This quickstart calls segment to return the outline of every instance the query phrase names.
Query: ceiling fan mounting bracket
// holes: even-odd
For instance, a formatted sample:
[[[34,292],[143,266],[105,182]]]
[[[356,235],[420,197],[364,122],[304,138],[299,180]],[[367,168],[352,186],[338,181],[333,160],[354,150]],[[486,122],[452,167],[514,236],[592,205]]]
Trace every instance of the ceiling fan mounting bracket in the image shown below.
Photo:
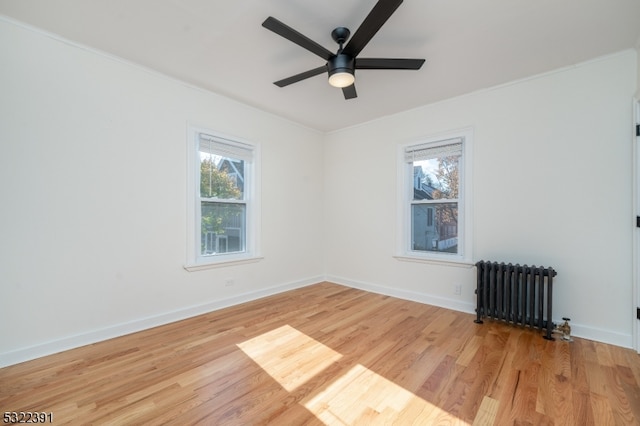
[[[351,34],[349,29],[344,27],[337,27],[331,32],[331,36],[334,41],[340,45],[340,49],[342,49],[342,45],[347,41],[350,35]]]

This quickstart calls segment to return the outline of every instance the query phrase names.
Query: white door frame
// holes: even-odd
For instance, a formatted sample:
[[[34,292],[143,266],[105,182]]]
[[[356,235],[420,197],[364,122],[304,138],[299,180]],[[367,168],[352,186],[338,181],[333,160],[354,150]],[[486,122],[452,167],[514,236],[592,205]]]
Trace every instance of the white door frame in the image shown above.
[[[640,228],[636,226],[636,217],[640,216],[640,137],[636,136],[636,126],[640,124],[640,91],[634,99],[633,106],[634,117],[633,142],[633,196],[633,222],[634,227],[633,236],[633,247],[632,251],[633,261],[633,295],[632,299],[633,303],[633,324],[632,328],[634,349],[640,354],[640,321],[636,317],[636,311],[640,304]]]

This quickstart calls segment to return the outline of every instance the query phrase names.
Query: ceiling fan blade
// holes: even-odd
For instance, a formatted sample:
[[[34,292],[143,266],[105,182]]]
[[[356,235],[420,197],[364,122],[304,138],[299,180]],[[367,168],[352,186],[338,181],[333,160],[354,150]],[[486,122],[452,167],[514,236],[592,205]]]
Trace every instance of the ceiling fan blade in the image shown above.
[[[419,70],[425,62],[425,59],[407,59],[385,58],[355,58],[355,69],[378,69]]]
[[[274,82],[274,84],[280,87],[284,87],[286,86],[300,81],[323,73],[327,72],[327,67],[325,65],[320,67],[310,70],[304,72],[278,81]]]
[[[402,4],[403,0],[379,0],[354,34],[342,52],[352,57],[356,57],[368,43],[399,6]]]
[[[329,60],[334,54],[334,53],[290,27],[273,17],[268,17],[262,24],[262,26],[287,39],[326,60]]]
[[[342,88],[343,93],[346,100],[356,98],[357,96],[356,90],[355,88],[355,84],[350,84],[352,85]]]

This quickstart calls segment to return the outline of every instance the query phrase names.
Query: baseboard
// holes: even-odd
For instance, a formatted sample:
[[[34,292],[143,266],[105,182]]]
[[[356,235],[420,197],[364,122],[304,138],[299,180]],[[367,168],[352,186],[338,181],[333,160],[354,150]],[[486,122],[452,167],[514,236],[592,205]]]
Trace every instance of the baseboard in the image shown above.
[[[633,339],[631,334],[625,334],[609,330],[606,330],[574,323],[570,323],[571,327],[571,335],[573,336],[608,344],[633,349]],[[562,323],[563,321],[557,319],[556,324]]]
[[[467,313],[475,314],[475,304],[428,294],[388,287],[344,278],[335,276],[327,276],[325,280],[331,282],[362,290],[431,305],[445,308]],[[599,342],[627,348],[633,348],[633,339],[631,334],[626,334],[597,328],[580,324],[571,323],[572,331],[572,336],[578,337]],[[562,322],[559,318],[553,321],[558,325]]]
[[[87,345],[141,331],[232,306],[317,283],[324,281],[324,276],[319,276],[241,294],[228,298],[188,307],[174,311],[123,323],[84,333],[58,339],[33,346],[19,349],[0,354],[0,368]]]
[[[375,284],[367,283],[334,276],[327,276],[326,281],[335,283],[362,290],[394,297],[401,299],[413,301],[421,303],[445,308],[467,313],[475,313],[475,305],[472,303],[433,295],[395,288],[388,287]]]

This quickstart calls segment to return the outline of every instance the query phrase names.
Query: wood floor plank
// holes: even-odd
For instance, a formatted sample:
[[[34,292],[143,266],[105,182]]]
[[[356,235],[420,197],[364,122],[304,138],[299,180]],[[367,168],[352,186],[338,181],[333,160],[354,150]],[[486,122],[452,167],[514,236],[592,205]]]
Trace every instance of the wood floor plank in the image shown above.
[[[496,416],[499,404],[498,400],[485,396],[481,404],[477,414],[474,419],[472,426],[480,426],[493,425],[495,421]]]
[[[596,393],[590,395],[590,398],[594,417],[594,421],[596,425],[600,426],[601,425],[606,426],[613,425],[617,425],[614,415],[612,407],[607,397]]]
[[[374,424],[546,425],[640,425],[640,357],[631,350],[576,338],[574,342],[546,341],[538,331],[497,322],[473,323],[476,316],[329,283],[321,283],[151,329],[0,369],[0,411],[53,411],[56,424],[142,424],[147,425],[236,424],[269,425]]]

